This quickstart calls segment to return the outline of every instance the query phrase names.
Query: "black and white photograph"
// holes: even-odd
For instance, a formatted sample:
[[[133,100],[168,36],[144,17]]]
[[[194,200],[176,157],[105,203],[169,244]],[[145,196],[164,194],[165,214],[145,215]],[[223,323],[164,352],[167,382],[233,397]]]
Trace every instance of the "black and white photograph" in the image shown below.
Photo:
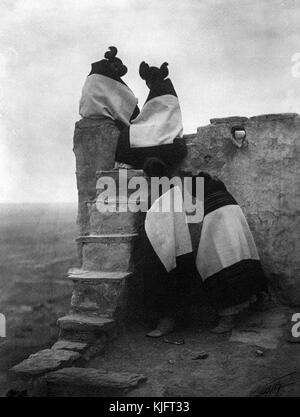
[[[97,397],[100,412],[134,415],[195,414],[199,398],[249,398],[300,397],[300,0],[0,0],[0,398]]]

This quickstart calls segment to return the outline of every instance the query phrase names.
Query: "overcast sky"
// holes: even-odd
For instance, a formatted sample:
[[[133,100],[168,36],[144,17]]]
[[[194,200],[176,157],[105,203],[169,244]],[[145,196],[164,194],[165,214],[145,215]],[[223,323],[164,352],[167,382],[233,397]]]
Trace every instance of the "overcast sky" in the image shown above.
[[[101,59],[108,46],[115,45],[129,70],[124,79],[138,97],[141,106],[147,96],[147,88],[138,75],[139,63],[144,59],[154,66],[168,61],[170,76],[176,88],[182,109],[185,133],[194,133],[198,126],[208,124],[210,118],[234,115],[252,116],[257,114],[279,112],[300,112],[300,78],[292,76],[292,58],[300,49],[300,0],[55,0],[0,0],[0,147],[1,160],[0,171],[0,202],[25,202],[76,201],[75,164],[72,148],[74,124],[78,118],[78,103],[83,83],[90,69],[90,63]]]

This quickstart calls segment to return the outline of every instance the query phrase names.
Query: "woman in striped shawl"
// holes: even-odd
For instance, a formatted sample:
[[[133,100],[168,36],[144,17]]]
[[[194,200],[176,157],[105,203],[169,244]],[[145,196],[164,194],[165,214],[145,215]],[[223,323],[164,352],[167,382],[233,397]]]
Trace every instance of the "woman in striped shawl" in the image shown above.
[[[171,211],[167,213],[161,213],[155,209],[156,201],[147,213],[145,224],[146,235],[156,257],[155,264],[160,266],[160,277],[149,276],[149,282],[156,280],[156,291],[148,291],[147,296],[150,300],[152,292],[160,301],[160,305],[165,306],[161,311],[165,317],[160,321],[156,329],[148,336],[159,337],[173,330],[180,309],[187,301],[187,288],[191,288],[191,284],[195,275],[200,275],[204,290],[208,298],[217,311],[220,317],[219,325],[211,331],[218,333],[224,333],[230,331],[233,327],[236,315],[248,307],[253,302],[257,301],[257,296],[267,291],[266,282],[255,243],[244,214],[234,198],[227,190],[223,182],[213,178],[207,174],[201,173],[197,176],[204,177],[204,216],[202,222],[198,224],[200,237],[192,250],[192,241],[189,229],[185,218]],[[196,199],[196,175],[193,179],[192,195]],[[160,200],[172,195],[170,191],[161,196]],[[148,176],[152,176],[152,167],[147,166]],[[167,298],[171,295],[172,302]]]
[[[209,175],[201,172],[200,176],[204,177],[204,215],[201,233],[196,259],[196,267],[203,281],[205,289],[211,302],[218,312],[220,319],[218,326],[213,331],[217,333],[222,333],[232,329],[236,315],[248,307],[250,303],[258,301],[258,297],[267,292],[267,284],[254,240],[246,219],[240,207],[234,198],[228,191],[224,183],[218,179],[214,179]],[[194,188],[192,196],[196,196]]]

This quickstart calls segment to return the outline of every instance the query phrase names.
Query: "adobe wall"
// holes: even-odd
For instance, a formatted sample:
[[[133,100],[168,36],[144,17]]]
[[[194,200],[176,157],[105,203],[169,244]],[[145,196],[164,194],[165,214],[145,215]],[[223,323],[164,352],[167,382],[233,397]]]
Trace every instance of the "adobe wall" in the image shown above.
[[[186,135],[189,151],[188,156],[183,166],[183,170],[195,173],[202,170],[218,176],[224,181],[243,209],[254,235],[262,261],[272,286],[281,298],[291,304],[300,305],[300,288],[299,223],[300,189],[299,162],[300,158],[300,116],[296,114],[259,115],[251,118],[235,117],[220,119],[212,119],[210,125],[198,128],[196,135]],[[83,119],[76,124],[74,139],[74,149],[76,158],[77,181],[79,196],[79,208],[78,219],[81,235],[90,234],[89,214],[86,202],[95,198],[96,171],[112,169],[114,164],[114,155],[118,132],[113,122],[108,120],[98,121]],[[231,126],[245,126],[247,144],[241,148],[237,148],[231,140]]]
[[[274,115],[262,115],[249,118],[233,117],[221,119],[212,119],[210,125],[198,128],[197,134],[187,136],[189,154],[184,166],[185,170],[195,172],[202,170],[218,176],[222,179],[238,201],[244,211],[254,235],[262,261],[272,286],[282,298],[292,304],[300,304],[300,246],[299,242],[300,226],[299,218],[300,204],[300,116],[296,114],[278,114]],[[246,132],[247,143],[241,148],[236,147],[231,140],[231,126],[243,126]]]

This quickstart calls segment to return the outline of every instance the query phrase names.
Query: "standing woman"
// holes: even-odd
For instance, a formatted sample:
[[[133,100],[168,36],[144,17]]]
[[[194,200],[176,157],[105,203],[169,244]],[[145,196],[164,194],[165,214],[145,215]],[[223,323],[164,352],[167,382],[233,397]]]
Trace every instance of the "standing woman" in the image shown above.
[[[215,333],[224,333],[233,329],[237,315],[250,306],[251,303],[264,299],[268,291],[265,277],[254,240],[246,219],[239,205],[226,188],[225,184],[221,180],[213,179],[209,174],[202,173],[198,175],[204,178],[204,215],[199,245],[196,260],[196,267],[203,281],[205,289],[211,303],[218,312],[220,320],[218,326],[211,331]],[[195,187],[193,187],[193,195],[196,196]]]
[[[144,273],[145,305],[149,318],[153,320],[154,329],[146,335],[155,338],[163,336],[173,331],[179,324],[183,324],[192,300],[195,296],[195,290],[201,299],[201,289],[199,277],[196,268],[191,239],[184,212],[175,212],[173,205],[182,200],[182,195],[178,187],[174,186],[164,193],[160,192],[159,197],[154,201],[149,201],[149,208],[145,221],[145,248]],[[170,167],[160,159],[155,157],[147,159],[143,170],[149,178],[160,178],[165,177],[170,179],[175,176],[176,166]],[[165,205],[171,209],[163,212],[160,207]]]

